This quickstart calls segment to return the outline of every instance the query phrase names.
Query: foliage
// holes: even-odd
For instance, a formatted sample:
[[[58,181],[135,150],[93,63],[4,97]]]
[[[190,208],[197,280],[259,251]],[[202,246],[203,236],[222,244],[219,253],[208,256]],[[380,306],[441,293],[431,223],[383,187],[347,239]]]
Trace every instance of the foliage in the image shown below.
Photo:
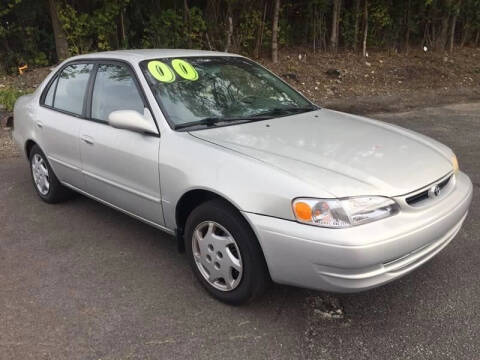
[[[256,44],[257,34],[259,27],[262,21],[262,15],[260,11],[255,9],[244,13],[238,24],[236,39],[238,46],[243,50],[248,52],[252,51]]]
[[[52,62],[54,58],[49,56],[53,47],[53,38],[50,29],[49,19],[43,12],[45,8],[43,2],[30,2],[27,0],[4,0],[0,4],[0,72],[17,72],[17,67],[26,63],[33,65],[42,66]]]
[[[198,48],[200,49],[204,47],[203,37],[206,30],[206,24],[203,15],[202,10],[196,7],[190,9],[190,28],[184,26],[184,33],[186,38],[190,38],[192,48]]]
[[[6,111],[10,112],[13,111],[13,108],[16,101],[19,97],[26,94],[26,92],[19,90],[11,88],[2,88],[4,89],[0,89],[0,104],[4,107]]]
[[[228,39],[232,42],[229,51],[258,55],[270,49],[271,43],[274,0],[77,0],[53,0],[58,17],[68,45],[70,55],[125,48],[190,48],[224,50]],[[368,46],[403,51],[409,46],[427,47],[437,47],[436,51],[444,51],[454,28],[453,39],[456,46],[480,46],[480,0],[368,0]],[[25,63],[31,66],[40,66],[56,63],[55,40],[48,0],[1,0],[0,5],[0,72],[15,72],[17,67]],[[333,21],[333,0],[282,0],[279,22],[279,46],[315,46],[316,50],[328,51]],[[339,21],[338,48],[351,49],[360,44],[365,26],[363,18],[363,8],[366,0],[342,0]],[[229,18],[233,22],[233,32],[229,34]]]
[[[86,12],[79,12],[72,6],[67,3],[63,7],[59,6],[58,11],[59,17],[69,45],[69,50],[72,55],[79,54],[95,50],[102,51],[121,47],[117,35],[117,20],[120,15],[124,11],[130,0],[120,0],[118,1],[104,1],[102,6],[90,13]]]
[[[91,34],[91,29],[90,20],[88,14],[80,14],[70,5],[66,4],[65,7],[59,9],[58,11],[59,17],[66,35],[69,46],[69,52],[73,55],[84,53],[89,51],[92,45]]]
[[[142,47],[147,48],[186,48],[190,42],[192,48],[203,48],[203,34],[206,29],[206,24],[203,18],[202,11],[197,7],[189,9],[190,26],[188,26],[184,20],[184,14],[183,10],[169,9],[164,10],[150,14],[144,30],[144,35],[142,39]]]

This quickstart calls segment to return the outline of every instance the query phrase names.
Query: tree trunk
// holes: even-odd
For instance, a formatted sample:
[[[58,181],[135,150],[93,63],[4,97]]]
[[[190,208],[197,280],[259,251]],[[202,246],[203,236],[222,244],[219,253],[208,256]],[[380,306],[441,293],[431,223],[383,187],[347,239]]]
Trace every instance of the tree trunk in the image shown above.
[[[437,37],[436,27],[434,23],[432,22],[431,26],[431,30],[430,39],[431,45],[430,45],[432,49],[436,49]]]
[[[217,0],[207,0],[206,8],[205,13],[205,17],[207,21],[208,25],[209,25],[213,28],[217,26],[218,23],[219,3]]]
[[[354,30],[353,49],[356,53],[357,50],[358,44],[359,22],[360,24],[360,0],[355,0],[355,21]]]
[[[339,6],[337,18],[337,31],[336,29],[337,36],[336,49],[338,49],[339,42],[340,36],[340,23],[341,17],[342,5],[342,1],[344,0],[339,0]]]
[[[322,33],[322,47],[324,51],[327,51],[328,47],[328,40],[327,33],[328,32],[324,31]],[[322,24],[324,24],[326,25],[322,28],[326,28],[327,26],[327,18],[326,14],[323,14],[322,17]]]
[[[471,33],[470,29],[470,25],[468,21],[463,25],[463,32],[460,47],[463,48],[470,38]]]
[[[445,51],[445,48],[447,44],[448,33],[450,25],[450,12],[449,14],[451,4],[451,0],[444,0],[444,13],[441,20],[441,24],[440,33],[437,39],[436,40],[435,48],[436,50],[441,52]]]
[[[278,24],[279,18],[280,4],[280,0],[275,0],[274,7],[273,21],[272,30],[272,59],[273,63],[277,63],[278,61],[278,35],[279,29]]]
[[[441,30],[436,43],[436,50],[439,51],[444,51],[445,49],[447,39],[449,24],[449,17],[450,16],[446,15],[442,18],[441,26]]]
[[[313,4],[313,20],[312,18],[313,24],[313,52],[315,55],[316,51],[316,30],[316,4]]]
[[[455,33],[457,18],[457,14],[456,14],[452,17],[452,21],[450,33],[449,52],[452,53],[453,51],[454,45]]]
[[[338,38],[339,22],[340,14],[341,0],[333,0],[332,17],[332,23],[331,32],[330,43],[331,49],[334,53],[337,51],[338,47]]]
[[[259,28],[257,34],[257,38],[256,45],[254,51],[254,58],[258,58],[260,54],[260,50],[262,46],[263,40],[263,34],[266,17],[267,3],[265,2],[263,15],[262,20],[262,21],[259,26]]]
[[[478,47],[480,38],[480,30],[477,30],[475,41],[475,46]]]
[[[207,43],[208,46],[210,51],[214,50],[210,41],[210,39],[208,33],[209,32],[205,32],[205,35]]]
[[[425,40],[423,44],[426,45],[430,49],[434,50],[435,48],[436,35],[435,28],[434,20],[435,18],[435,7],[431,6],[429,11],[428,12],[425,28],[424,38]]]
[[[58,17],[58,12],[55,0],[48,0],[49,4],[49,9],[52,26],[54,35],[56,50],[57,57],[59,61],[61,61],[67,58],[69,54],[68,53],[68,45],[65,34]]]
[[[365,0],[364,5],[364,12],[363,16],[364,24],[363,45],[363,49],[362,51],[363,57],[366,57],[367,53],[367,47],[368,27],[368,0]]]
[[[223,42],[217,43],[219,37],[219,20],[218,22],[219,16],[219,1],[215,0],[207,0],[205,11],[205,19],[207,27],[207,31],[209,35],[208,40],[210,48],[216,49],[218,44],[223,48]]]
[[[409,49],[410,35],[410,24],[411,0],[408,0],[408,3],[406,13],[406,26],[405,45],[405,52],[408,56]]]
[[[323,26],[323,18],[324,16],[322,12],[321,15],[319,17],[318,27],[319,31],[317,31],[317,33],[319,36],[319,44],[318,48],[324,50],[325,50],[324,36],[324,32],[322,32]]]
[[[124,10],[123,7],[120,11],[120,21],[121,39],[121,44],[122,48],[127,48],[127,42],[125,28],[124,14]]]
[[[231,16],[228,16],[228,24],[227,37],[226,41],[225,52],[228,52],[230,49],[232,40],[233,28],[233,21]]]
[[[427,37],[428,31],[428,23],[427,23],[424,28],[424,32],[422,42],[422,46],[425,46],[427,44],[428,36]]]
[[[187,32],[187,44],[188,48],[192,48],[191,27],[190,12],[187,0],[184,0],[184,21],[186,26]]]
[[[457,0],[452,19],[450,34],[449,52],[452,53],[453,51],[455,38],[456,24],[457,20],[460,10],[462,4],[462,0]]]

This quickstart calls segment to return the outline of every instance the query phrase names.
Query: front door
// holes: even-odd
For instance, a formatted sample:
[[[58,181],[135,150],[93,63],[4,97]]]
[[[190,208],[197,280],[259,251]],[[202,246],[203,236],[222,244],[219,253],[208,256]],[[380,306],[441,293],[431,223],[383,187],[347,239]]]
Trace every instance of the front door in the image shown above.
[[[80,130],[80,146],[82,161],[82,169],[85,180],[85,191],[94,196],[120,209],[153,223],[160,225],[164,223],[161,205],[158,158],[160,142],[160,137],[127,130],[114,128],[107,124],[108,116],[112,111],[121,110],[134,110],[143,114],[145,104],[138,90],[136,81],[131,71],[126,65],[118,63],[100,63],[97,68],[92,92],[90,120],[84,120]]]

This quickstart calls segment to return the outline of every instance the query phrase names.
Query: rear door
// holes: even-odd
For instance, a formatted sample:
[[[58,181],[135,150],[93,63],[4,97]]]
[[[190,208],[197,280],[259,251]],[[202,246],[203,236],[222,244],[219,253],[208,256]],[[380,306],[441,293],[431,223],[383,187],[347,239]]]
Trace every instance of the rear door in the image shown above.
[[[91,98],[88,105],[89,120],[83,122],[80,131],[80,147],[83,172],[85,180],[85,188],[88,193],[131,214],[153,223],[160,225],[164,224],[160,198],[160,188],[158,158],[160,142],[159,136],[140,133],[128,130],[115,128],[108,125],[108,115],[112,112],[118,110],[134,110],[143,114],[146,102],[133,72],[127,64],[116,62],[102,62],[97,63],[94,73],[94,80],[91,85]]]
[[[58,178],[63,182],[83,189],[84,182],[81,170],[81,164],[79,144],[79,134],[81,125],[85,116],[88,83],[94,67],[92,63],[82,63],[69,64],[59,72],[50,83],[42,97],[40,110],[35,125],[38,130],[39,142]]]

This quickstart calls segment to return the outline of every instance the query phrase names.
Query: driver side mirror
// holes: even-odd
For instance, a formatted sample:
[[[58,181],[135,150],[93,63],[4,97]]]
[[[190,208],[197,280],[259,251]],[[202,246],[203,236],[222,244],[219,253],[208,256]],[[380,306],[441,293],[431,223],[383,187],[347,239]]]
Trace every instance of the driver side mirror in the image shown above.
[[[145,107],[143,115],[138,112],[134,110],[120,110],[111,112],[108,117],[108,121],[109,125],[116,128],[129,130],[142,133],[159,134],[149,110]]]

